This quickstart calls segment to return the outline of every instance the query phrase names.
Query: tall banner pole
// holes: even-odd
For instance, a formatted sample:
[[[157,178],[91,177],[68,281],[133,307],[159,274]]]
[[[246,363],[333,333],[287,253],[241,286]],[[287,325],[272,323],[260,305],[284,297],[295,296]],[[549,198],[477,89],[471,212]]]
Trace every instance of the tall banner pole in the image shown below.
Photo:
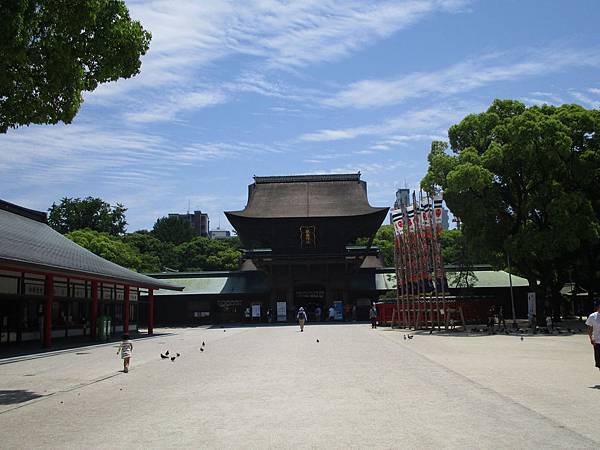
[[[409,325],[410,319],[408,308],[409,308],[409,274],[408,257],[406,249],[406,233],[403,227],[403,232],[399,237],[399,244],[401,251],[402,276],[402,280],[404,288],[403,308],[403,312],[404,322],[405,328],[409,328],[410,324]],[[403,225],[406,223],[404,212],[402,209]]]
[[[443,258],[441,251],[441,243],[439,238],[442,230],[442,218],[443,212],[442,207],[443,197],[442,193],[434,196],[434,212],[435,222],[436,240],[436,244],[439,261],[439,270],[442,299],[442,306],[444,313],[445,328],[447,331],[448,325],[448,313],[445,292],[445,274]]]
[[[410,292],[408,310],[409,324],[409,328],[416,324],[415,305],[415,296],[416,292],[415,281],[414,256],[412,246],[412,238],[414,227],[414,211],[411,206],[406,206],[406,213],[408,228],[407,226],[406,251],[408,259],[408,273],[407,277],[409,282]]]
[[[424,282],[427,289],[427,303],[429,314],[429,318],[431,322],[431,328],[435,328],[433,307],[433,290],[431,284],[431,255],[429,241],[429,206],[427,203],[423,203],[423,190],[419,190],[419,202],[421,206],[422,236],[423,234],[422,244],[423,250],[423,267],[425,280]]]
[[[433,269],[433,285],[435,297],[436,320],[438,331],[441,331],[440,319],[439,296],[438,285],[437,281],[438,273],[438,262],[437,247],[435,241],[435,233],[434,216],[431,212],[432,205],[431,200],[428,193],[427,196],[427,202],[430,207],[430,209],[428,213],[429,217],[429,223],[430,231],[429,241],[431,249],[431,258]]]
[[[405,292],[406,290],[405,275],[404,252],[402,246],[402,238],[404,231],[404,222],[403,211],[400,209],[392,211],[392,221],[394,233],[394,252],[396,272],[396,290],[398,314],[398,320],[400,323],[400,304],[402,307],[402,321],[403,327],[406,327]]]
[[[417,279],[419,294],[418,308],[419,320],[423,315],[423,320],[426,327],[427,323],[426,310],[425,285],[422,249],[420,210],[416,200],[416,191],[413,191],[413,205],[415,212],[415,237],[414,246],[415,248],[417,264],[416,268],[417,272]]]

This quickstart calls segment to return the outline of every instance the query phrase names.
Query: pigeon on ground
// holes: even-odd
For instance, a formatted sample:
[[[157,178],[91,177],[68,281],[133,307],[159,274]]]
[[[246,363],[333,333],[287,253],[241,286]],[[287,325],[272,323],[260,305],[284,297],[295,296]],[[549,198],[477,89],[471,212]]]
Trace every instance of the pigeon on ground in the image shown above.
[[[177,357],[171,357],[171,361],[173,362],[176,358]]]
[[[180,353],[176,353],[176,356],[179,357],[180,357]]]
[[[407,339],[413,339],[413,336],[411,335],[406,336],[409,338]]]
[[[226,332],[225,328],[223,331]]]
[[[164,355],[162,353],[160,354],[161,358],[162,359],[168,359],[168,356]]]
[[[403,336],[404,340],[406,340],[406,335]]]
[[[167,356],[169,355],[169,351],[168,349],[165,353],[166,357]]]
[[[521,335],[520,340],[523,341],[524,339],[523,335],[522,337]]]
[[[205,346],[205,342],[203,340],[202,345],[203,348]]]
[[[316,339],[316,342],[319,343],[320,342],[319,339]]]
[[[200,348],[200,351],[203,352],[204,350],[204,348]]]

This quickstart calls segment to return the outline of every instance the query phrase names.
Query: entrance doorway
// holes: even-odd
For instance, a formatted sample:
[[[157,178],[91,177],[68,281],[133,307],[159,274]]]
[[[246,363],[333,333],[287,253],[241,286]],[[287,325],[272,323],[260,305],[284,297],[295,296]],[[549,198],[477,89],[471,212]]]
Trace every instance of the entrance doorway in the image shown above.
[[[323,320],[326,313],[327,306],[326,303],[326,290],[324,285],[306,284],[302,285],[296,286],[294,290],[294,308],[295,306],[294,319],[297,310],[302,306],[305,310],[309,320],[319,321]]]

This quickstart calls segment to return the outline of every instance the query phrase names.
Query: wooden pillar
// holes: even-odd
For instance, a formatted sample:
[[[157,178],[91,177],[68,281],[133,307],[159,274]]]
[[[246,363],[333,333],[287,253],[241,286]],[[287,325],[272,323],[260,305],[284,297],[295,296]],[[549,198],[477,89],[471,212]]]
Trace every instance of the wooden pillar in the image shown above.
[[[154,322],[154,293],[153,289],[148,289],[148,334],[153,334]]]
[[[124,292],[123,313],[123,332],[124,334],[128,334],[129,330],[129,308],[130,286],[125,284],[124,288]]]
[[[45,284],[45,296],[44,313],[43,346],[47,348],[51,346],[52,334],[52,306],[54,298],[54,280],[53,275],[46,275]]]
[[[91,313],[90,322],[91,326],[90,335],[92,340],[96,339],[97,333],[97,327],[98,305],[98,282],[94,280],[91,283]]]

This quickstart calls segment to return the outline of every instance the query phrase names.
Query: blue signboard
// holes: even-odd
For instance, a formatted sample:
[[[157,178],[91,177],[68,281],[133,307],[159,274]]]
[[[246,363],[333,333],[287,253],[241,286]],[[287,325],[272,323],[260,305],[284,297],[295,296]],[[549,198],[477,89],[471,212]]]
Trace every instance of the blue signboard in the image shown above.
[[[343,320],[343,302],[341,301],[336,301],[334,302],[335,316],[335,320],[339,320],[339,321]]]

